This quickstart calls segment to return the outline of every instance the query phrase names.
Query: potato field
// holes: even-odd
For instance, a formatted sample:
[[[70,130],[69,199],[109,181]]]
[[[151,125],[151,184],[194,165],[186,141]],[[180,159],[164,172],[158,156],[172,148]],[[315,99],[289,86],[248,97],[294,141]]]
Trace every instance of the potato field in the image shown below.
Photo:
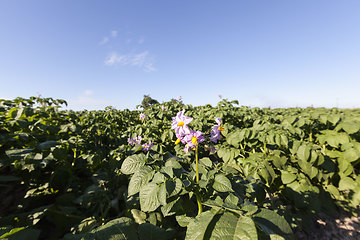
[[[295,232],[309,233],[319,213],[336,217],[340,211],[352,215],[358,214],[360,202],[360,109],[292,108],[282,109],[240,107],[237,101],[222,100],[215,106],[208,105],[196,107],[177,101],[154,104],[142,110],[117,110],[111,107],[97,111],[77,111],[61,110],[66,101],[49,98],[32,97],[28,99],[0,100],[0,239],[34,240],[51,239],[77,240],[114,239],[146,240],[179,239],[195,240],[208,239],[220,240],[235,239],[296,239]]]

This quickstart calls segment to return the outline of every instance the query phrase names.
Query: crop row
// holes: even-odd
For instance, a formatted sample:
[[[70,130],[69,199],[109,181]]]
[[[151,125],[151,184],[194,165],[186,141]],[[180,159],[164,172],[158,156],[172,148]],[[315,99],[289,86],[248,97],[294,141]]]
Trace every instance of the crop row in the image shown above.
[[[33,97],[29,99],[0,100],[0,200],[0,238],[25,239],[150,239],[292,239],[294,230],[310,231],[310,223],[316,220],[316,214],[321,212],[336,216],[340,209],[355,214],[360,204],[360,109],[295,108],[280,109],[237,107],[237,101],[221,100],[215,108],[209,105],[194,107],[178,101],[155,104],[143,110],[117,110],[109,107],[102,111],[62,111],[61,107],[66,101]],[[192,121],[184,123],[173,122],[180,113]],[[184,126],[197,133],[196,138],[188,132],[179,134],[179,128]]]

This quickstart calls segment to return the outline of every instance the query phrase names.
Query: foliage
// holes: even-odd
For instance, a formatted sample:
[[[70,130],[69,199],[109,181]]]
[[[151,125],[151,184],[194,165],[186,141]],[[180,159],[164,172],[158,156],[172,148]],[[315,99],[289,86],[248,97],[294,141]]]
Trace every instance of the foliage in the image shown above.
[[[335,215],[339,207],[354,214],[360,203],[360,179],[359,174],[360,152],[360,109],[293,108],[289,109],[266,109],[237,107],[239,102],[222,99],[215,108],[210,105],[195,107],[176,101],[150,105],[142,111],[116,110],[108,107],[105,111],[85,111],[77,112],[60,110],[66,101],[33,97],[29,99],[0,100],[0,198],[2,202],[0,209],[0,239],[214,239],[293,239],[293,230],[300,228],[306,231],[313,220],[314,213],[324,212]],[[209,136],[216,118],[222,118],[222,138],[215,144],[208,139],[199,145],[198,151],[199,163],[199,182],[196,181],[195,151],[185,152],[181,144],[175,145],[176,136],[171,127],[172,118],[181,110],[186,110],[187,116],[192,117],[191,127]],[[140,135],[143,141],[153,143],[149,151],[139,144],[129,145],[128,139],[136,139]],[[201,198],[203,212],[197,215],[197,195]],[[139,119],[139,113],[146,114],[146,119]],[[213,147],[217,150],[214,154],[208,150]]]
[[[142,109],[146,109],[150,107],[155,104],[156,104],[160,103],[156,100],[152,98],[148,95],[144,95],[144,97],[142,101],[141,106],[144,108]]]

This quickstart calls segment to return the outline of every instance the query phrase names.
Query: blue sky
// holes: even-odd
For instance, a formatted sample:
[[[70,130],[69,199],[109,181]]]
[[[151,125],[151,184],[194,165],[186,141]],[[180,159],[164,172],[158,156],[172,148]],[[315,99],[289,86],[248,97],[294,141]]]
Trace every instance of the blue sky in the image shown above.
[[[316,107],[360,107],[360,1],[356,0],[293,0],[238,0],[220,1],[206,0],[199,1],[181,0],[115,0],[111,1],[89,0],[31,0],[1,0],[0,5],[0,98],[30,97],[38,95],[68,100],[70,109],[104,109],[108,104],[118,109],[133,108],[142,102],[143,95],[147,94],[161,102],[182,96],[184,103],[194,105],[215,104],[219,101],[218,94],[230,100],[239,100],[240,105],[263,107],[306,107],[312,105]]]

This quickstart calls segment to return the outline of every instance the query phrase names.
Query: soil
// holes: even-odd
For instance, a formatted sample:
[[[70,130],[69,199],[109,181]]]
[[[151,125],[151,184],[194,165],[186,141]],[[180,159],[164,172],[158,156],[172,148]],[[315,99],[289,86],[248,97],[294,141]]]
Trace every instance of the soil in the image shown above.
[[[300,231],[294,232],[298,240],[360,240],[360,212],[359,210],[357,216],[349,216],[349,214],[344,212],[340,213],[338,218],[331,217],[323,213],[317,215],[317,220],[312,226],[311,232],[307,233]]]

